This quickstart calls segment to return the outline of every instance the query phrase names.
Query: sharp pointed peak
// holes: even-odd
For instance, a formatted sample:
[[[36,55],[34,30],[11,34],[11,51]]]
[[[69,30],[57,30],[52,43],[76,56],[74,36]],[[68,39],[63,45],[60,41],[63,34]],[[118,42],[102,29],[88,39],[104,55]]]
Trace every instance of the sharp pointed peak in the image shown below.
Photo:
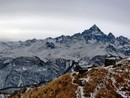
[[[81,34],[85,35],[83,34],[87,34],[100,35],[105,35],[99,28],[95,23],[93,26],[88,29],[82,32],[84,33]]]
[[[113,33],[109,32],[108,36],[114,36]]]
[[[95,24],[91,27],[89,28],[92,30],[97,31],[101,31],[97,25]]]
[[[95,23],[92,27],[98,27]]]

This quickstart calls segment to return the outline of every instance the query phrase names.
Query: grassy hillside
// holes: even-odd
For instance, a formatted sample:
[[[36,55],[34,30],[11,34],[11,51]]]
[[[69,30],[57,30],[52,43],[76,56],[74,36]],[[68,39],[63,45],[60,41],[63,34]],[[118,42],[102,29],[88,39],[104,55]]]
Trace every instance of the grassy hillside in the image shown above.
[[[49,83],[47,85],[36,88],[26,90],[25,92],[20,92],[20,93],[13,96],[13,98],[20,98],[18,97],[27,98],[93,98],[91,97],[98,98],[117,98],[130,97],[130,60],[124,59],[126,60],[121,61],[115,65],[112,65],[107,67],[101,66],[103,67],[98,67],[90,69],[87,71],[83,73],[74,73],[76,72],[66,74],[59,77],[60,78],[55,79]]]

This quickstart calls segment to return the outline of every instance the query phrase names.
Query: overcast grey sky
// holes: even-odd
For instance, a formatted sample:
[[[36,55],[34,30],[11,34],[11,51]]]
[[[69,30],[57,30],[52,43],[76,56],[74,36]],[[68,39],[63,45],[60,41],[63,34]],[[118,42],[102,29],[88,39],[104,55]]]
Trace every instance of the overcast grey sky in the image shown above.
[[[38,38],[43,39],[50,36],[51,37],[55,37],[63,34],[66,35],[71,35],[75,33],[85,31],[83,30],[88,29],[94,24],[96,24],[103,32],[107,34],[110,32],[117,36],[122,35],[130,38],[130,0],[0,0],[0,39],[3,40],[24,40],[32,38]]]

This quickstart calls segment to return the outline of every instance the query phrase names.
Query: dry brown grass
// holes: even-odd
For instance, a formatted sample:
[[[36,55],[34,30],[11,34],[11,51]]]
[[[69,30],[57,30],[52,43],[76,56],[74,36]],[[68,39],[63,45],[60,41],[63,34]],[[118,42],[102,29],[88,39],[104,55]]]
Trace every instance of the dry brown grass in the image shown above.
[[[45,86],[38,88],[28,91],[22,95],[23,97],[24,98],[73,98],[77,97],[75,95],[76,87],[71,84],[71,80],[73,79],[70,78],[70,74],[66,74],[62,76],[57,79],[56,79],[52,81],[48,84]],[[19,98],[18,95],[16,95],[12,98]]]

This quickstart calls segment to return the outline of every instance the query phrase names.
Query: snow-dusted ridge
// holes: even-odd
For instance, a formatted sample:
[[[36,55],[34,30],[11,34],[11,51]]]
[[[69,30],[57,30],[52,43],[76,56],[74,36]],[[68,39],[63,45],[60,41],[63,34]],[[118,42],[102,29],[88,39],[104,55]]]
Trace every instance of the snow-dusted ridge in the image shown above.
[[[121,57],[128,56],[130,55],[129,51],[130,45],[130,41],[128,38],[121,36],[116,38],[112,33],[111,33],[107,35],[102,32],[96,25],[94,25],[89,29],[84,31],[84,32],[72,35],[73,36],[62,36],[55,38],[48,38],[44,40],[40,40],[34,39],[25,41],[13,42],[0,42],[0,57],[8,57],[15,58],[21,56],[37,56],[43,60],[55,58],[67,58],[75,60],[79,60],[86,59],[85,62],[88,59],[92,58],[97,55],[106,55],[106,54],[110,55],[114,55],[121,56]]]

